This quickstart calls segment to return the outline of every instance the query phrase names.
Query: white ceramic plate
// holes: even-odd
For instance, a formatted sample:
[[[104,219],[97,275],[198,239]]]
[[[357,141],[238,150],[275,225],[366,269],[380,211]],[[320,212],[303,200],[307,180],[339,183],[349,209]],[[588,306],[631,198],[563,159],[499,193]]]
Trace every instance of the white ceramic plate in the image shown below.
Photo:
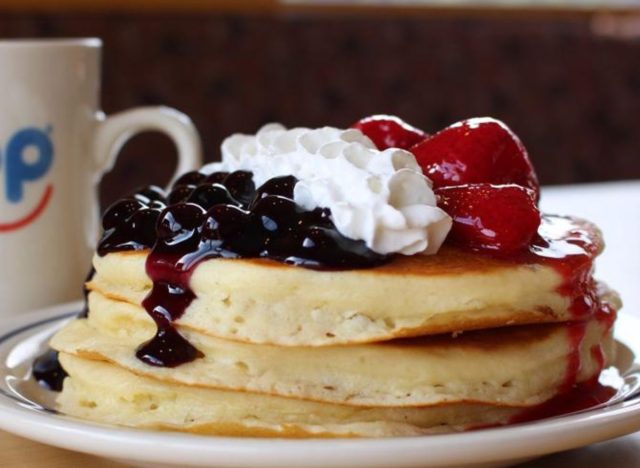
[[[640,320],[622,314],[616,326],[618,357],[615,367],[607,371],[603,377],[620,388],[613,400],[604,405],[568,415],[512,426],[464,433],[388,439],[322,440],[254,439],[210,437],[173,433],[135,430],[94,424],[64,416],[52,410],[53,394],[40,388],[30,377],[31,362],[45,347],[49,336],[82,308],[77,302],[23,315],[0,326],[0,428],[43,443],[143,466],[252,467],[385,467],[502,466],[620,436],[640,429],[640,343],[634,344],[640,334]]]

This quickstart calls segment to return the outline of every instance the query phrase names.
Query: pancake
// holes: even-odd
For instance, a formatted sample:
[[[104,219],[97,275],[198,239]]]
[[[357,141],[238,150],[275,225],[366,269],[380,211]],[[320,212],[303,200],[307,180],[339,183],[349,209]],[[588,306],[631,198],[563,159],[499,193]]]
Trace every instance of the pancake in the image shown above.
[[[89,297],[90,318],[75,320],[54,336],[51,346],[64,353],[112,362],[136,374],[174,383],[204,387],[246,391],[357,406],[423,406],[467,402],[514,406],[528,406],[540,403],[552,397],[566,384],[570,367],[579,362],[579,372],[570,378],[582,383],[600,373],[602,364],[592,350],[600,347],[607,362],[611,359],[613,344],[609,323],[596,319],[572,325],[556,324],[516,327],[464,333],[456,338],[448,335],[344,346],[291,348],[269,345],[248,344],[221,339],[183,328],[178,329],[205,357],[174,368],[149,366],[136,358],[135,353],[139,345],[154,336],[155,326],[143,309],[125,302],[111,300],[93,291]],[[602,297],[615,309],[620,303],[613,292],[602,290]],[[576,331],[584,333],[576,350]]]
[[[502,424],[521,411],[515,408],[476,404],[464,404],[419,408],[357,407],[307,401],[273,396],[186,386],[136,375],[112,364],[80,358],[62,353],[59,360],[70,375],[64,382],[64,391],[57,397],[58,409],[67,415],[98,422],[145,429],[180,431],[200,434],[251,437],[367,437],[409,436],[463,430],[470,427]]]
[[[318,346],[372,342],[404,337],[525,324],[562,322],[575,319],[565,285],[566,280],[557,268],[540,258],[530,258],[514,260],[492,258],[481,254],[445,246],[435,255],[396,256],[389,264],[360,270],[320,271],[292,266],[265,259],[208,259],[197,265],[190,280],[190,287],[196,297],[176,323],[192,330],[231,340],[287,346]],[[108,297],[139,305],[151,289],[152,283],[145,270],[147,251],[113,253],[94,257],[95,276],[86,286]],[[577,225],[580,235],[596,247],[582,274],[571,287],[571,293],[587,290],[590,281],[591,260],[602,250],[602,238],[596,227],[585,221],[573,220],[565,225],[559,224],[558,242],[569,245]]]
[[[604,367],[614,360],[613,323],[621,302],[615,293],[593,280],[593,263],[604,247],[600,232],[593,224],[576,218],[541,214],[535,205],[538,186],[524,150],[515,141],[519,154],[499,171],[516,171],[504,181],[519,179],[521,162],[534,191],[509,184],[498,186],[438,186],[435,190],[411,153],[392,148],[380,152],[359,130],[285,128],[268,126],[255,136],[234,136],[223,145],[223,162],[181,175],[167,193],[156,187],[146,187],[112,205],[102,217],[103,236],[98,244],[87,289],[87,313],[71,320],[51,338],[51,349],[37,362],[53,370],[36,374],[41,384],[64,379],[56,408],[65,414],[99,422],[140,428],[220,435],[271,437],[368,437],[411,436],[506,424],[567,412],[607,397],[591,394]]]

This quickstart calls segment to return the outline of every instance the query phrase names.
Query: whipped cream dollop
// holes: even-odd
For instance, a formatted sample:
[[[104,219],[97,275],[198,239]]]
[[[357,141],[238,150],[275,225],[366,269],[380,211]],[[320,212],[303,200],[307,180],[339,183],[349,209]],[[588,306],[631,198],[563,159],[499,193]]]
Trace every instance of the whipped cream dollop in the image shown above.
[[[256,135],[233,134],[222,143],[222,162],[207,164],[202,172],[250,170],[257,187],[273,177],[292,175],[298,179],[294,192],[294,201],[308,211],[319,207],[330,208],[333,222],[340,233],[349,238],[364,241],[370,249],[380,254],[401,253],[407,255],[423,252],[427,254],[436,253],[451,227],[451,218],[436,205],[436,199],[429,180],[424,176],[413,155],[408,151],[392,148],[381,151],[360,130],[325,127],[316,129],[302,128],[287,129],[279,124],[270,124],[261,128]]]

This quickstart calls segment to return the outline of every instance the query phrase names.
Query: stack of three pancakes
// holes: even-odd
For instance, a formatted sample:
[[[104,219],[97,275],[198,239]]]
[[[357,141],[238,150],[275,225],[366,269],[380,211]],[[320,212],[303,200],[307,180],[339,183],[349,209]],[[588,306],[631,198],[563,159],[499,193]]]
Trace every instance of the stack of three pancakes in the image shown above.
[[[548,218],[542,224],[556,228],[546,247],[560,260],[531,255],[503,260],[446,246],[436,255],[398,256],[385,265],[361,270],[315,271],[262,259],[209,259],[197,265],[189,282],[196,297],[173,325],[200,352],[199,359],[174,367],[153,366],[136,358],[136,350],[155,335],[155,325],[141,304],[154,285],[145,270],[147,251],[119,252],[94,257],[95,275],[88,284],[88,317],[73,320],[51,340],[69,376],[58,399],[59,409],[66,414],[101,422],[136,427],[225,435],[294,437],[381,437],[453,431],[512,422],[579,384],[594,381],[613,357],[612,324],[620,304],[617,295],[592,279],[593,260],[603,248],[598,229],[585,222]],[[581,261],[565,261],[573,255],[580,255]]]

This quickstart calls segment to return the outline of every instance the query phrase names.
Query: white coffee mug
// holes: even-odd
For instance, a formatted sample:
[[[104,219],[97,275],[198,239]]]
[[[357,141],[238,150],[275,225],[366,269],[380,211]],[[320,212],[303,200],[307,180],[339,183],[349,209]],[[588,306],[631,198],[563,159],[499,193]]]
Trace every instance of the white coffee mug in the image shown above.
[[[52,40],[4,40],[0,42],[0,318],[31,309],[80,297],[83,280],[90,267],[90,259],[96,243],[99,226],[97,186],[103,174],[112,167],[119,148],[135,133],[150,130],[162,131],[172,138],[179,150],[176,174],[197,168],[201,163],[201,144],[194,126],[186,115],[166,107],[137,108],[107,117],[99,109],[101,40],[97,39],[56,39]]]

